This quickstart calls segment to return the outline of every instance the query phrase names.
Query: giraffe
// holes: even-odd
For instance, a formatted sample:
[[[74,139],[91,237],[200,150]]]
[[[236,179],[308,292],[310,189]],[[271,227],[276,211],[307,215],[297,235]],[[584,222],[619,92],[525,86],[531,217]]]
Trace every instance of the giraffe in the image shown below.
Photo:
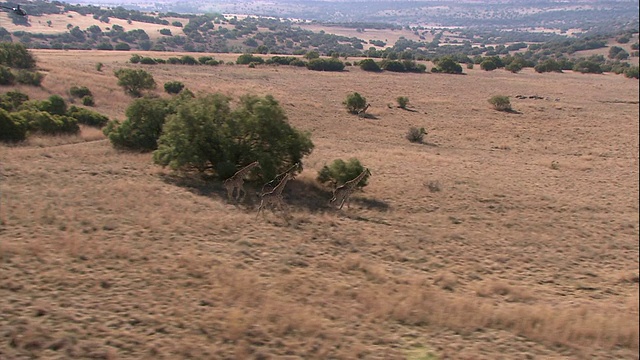
[[[366,112],[371,105],[370,103],[367,103],[365,107],[359,111],[358,112],[357,114],[360,116],[364,117],[366,116]]]
[[[258,161],[256,161],[239,170],[233,175],[227,179],[223,183],[225,188],[226,188],[228,196],[228,200],[231,201],[234,192],[237,188],[237,193],[235,199],[238,202],[242,191],[243,194],[242,199],[246,196],[246,192],[243,185],[245,176],[254,168],[256,167],[260,168],[260,165]]]
[[[349,200],[350,196],[353,192],[360,181],[367,175],[372,175],[368,168],[365,168],[362,173],[355,178],[351,180],[346,182],[342,185],[336,188],[333,192],[333,196],[328,203],[333,204],[339,202],[339,209],[342,209],[343,205],[347,202],[347,207],[349,207]]]
[[[278,174],[275,178],[268,182],[263,185],[260,193],[256,194],[260,197],[263,194],[273,190],[273,189],[266,191],[264,190],[268,187],[272,187],[275,182],[277,184],[284,176],[293,170],[300,167],[300,162],[297,162],[294,164],[282,173]]]
[[[289,180],[293,179],[294,177],[293,173],[287,172],[280,182],[274,189],[269,192],[261,194],[261,200],[256,217],[257,218],[260,213],[266,205],[278,205],[276,206],[283,209],[284,205],[282,194],[284,188]]]

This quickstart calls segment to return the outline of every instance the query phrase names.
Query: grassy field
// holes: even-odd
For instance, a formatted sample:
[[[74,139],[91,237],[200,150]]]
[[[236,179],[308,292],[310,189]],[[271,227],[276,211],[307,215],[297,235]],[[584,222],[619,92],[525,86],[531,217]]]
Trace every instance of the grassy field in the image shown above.
[[[240,205],[228,204],[222,184],[182,176],[154,165],[149,154],[117,152],[99,131],[85,128],[79,137],[32,138],[22,145],[0,147],[0,358],[212,359],[638,359],[639,271],[638,82],[620,75],[538,74],[529,68],[521,72],[465,70],[466,75],[369,73],[353,67],[337,74],[289,67],[128,65],[130,53],[87,51],[33,51],[46,77],[41,88],[18,87],[35,100],[66,93],[71,85],[86,86],[94,93],[97,111],[121,120],[130,100],[117,85],[113,70],[123,67],[143,68],[152,73],[161,90],[163,82],[179,80],[197,94],[221,92],[236,99],[243,94],[273,95],[286,111],[291,125],[312,133],[315,150],[304,162],[304,171],[284,189],[291,219],[269,211],[256,219],[257,197],[250,196]],[[351,207],[339,211],[327,207],[332,190],[315,183],[316,172],[335,159],[356,157],[373,172],[366,189],[354,195]],[[356,90],[372,104],[366,119],[348,114],[341,102]],[[487,101],[493,95],[510,95],[514,113],[496,112]],[[425,144],[411,143],[404,137],[410,126],[426,128]],[[409,97],[408,111],[396,107],[397,96]],[[235,60],[236,55],[220,55],[217,60]],[[105,65],[101,73],[94,68],[99,61]],[[157,53],[150,56],[167,57],[177,54]]]

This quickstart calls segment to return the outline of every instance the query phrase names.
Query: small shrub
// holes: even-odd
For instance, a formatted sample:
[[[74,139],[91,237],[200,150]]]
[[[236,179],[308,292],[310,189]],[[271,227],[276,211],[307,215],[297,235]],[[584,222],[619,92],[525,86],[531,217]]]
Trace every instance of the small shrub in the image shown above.
[[[638,66],[635,66],[631,67],[624,72],[625,77],[629,78],[633,78],[638,79],[639,77],[639,68]]]
[[[511,111],[512,109],[510,101],[508,96],[496,95],[492,97],[487,101],[492,105],[493,105],[494,109],[500,111]]]
[[[85,86],[72,86],[69,91],[70,95],[78,98],[82,98],[86,96],[91,96],[92,94],[90,90]]]
[[[396,100],[398,104],[398,107],[405,109],[409,102],[409,98],[404,96],[399,96]]]
[[[427,134],[426,130],[422,127],[418,129],[419,128],[414,127],[410,127],[409,131],[407,132],[406,137],[410,142],[415,143],[422,143],[424,138],[424,135]]]
[[[99,62],[98,62],[95,67],[97,71],[101,72],[104,65],[103,63]]]
[[[44,78],[44,74],[37,72],[21,69],[15,74],[15,81],[20,84],[36,86],[40,86]]]
[[[94,106],[95,104],[93,96],[89,95],[82,97],[82,104],[86,106]]]
[[[351,158],[346,162],[341,159],[334,160],[329,166],[325,165],[318,174],[317,179],[320,183],[331,183],[335,186],[339,186],[350,180],[354,179],[364,171],[364,167],[357,158]],[[369,175],[366,175],[356,187],[361,188],[367,185]]]
[[[346,107],[349,112],[353,114],[357,114],[366,107],[367,102],[366,98],[362,96],[359,93],[355,92],[348,95],[346,99],[343,103]]]
[[[138,54],[135,54],[131,56],[129,61],[134,64],[135,64],[139,63],[142,59],[143,58],[142,56]]]
[[[435,180],[431,180],[426,183],[426,185],[430,192],[434,193],[436,192],[440,192],[442,189],[442,187],[439,181]]]
[[[108,117],[91,110],[74,106],[71,106],[67,112],[67,116],[74,118],[78,123],[83,124],[89,126],[101,128],[106,125],[109,121]]]
[[[148,65],[155,65],[157,64],[156,60],[150,57],[144,57],[139,60],[140,65],[141,64]]]
[[[172,94],[176,94],[180,93],[183,89],[185,85],[182,82],[178,81],[171,81],[164,84],[164,88],[167,93]]]
[[[382,70],[380,66],[372,59],[368,58],[363,60],[359,62],[359,66],[362,70],[366,71],[377,72],[381,72]]]

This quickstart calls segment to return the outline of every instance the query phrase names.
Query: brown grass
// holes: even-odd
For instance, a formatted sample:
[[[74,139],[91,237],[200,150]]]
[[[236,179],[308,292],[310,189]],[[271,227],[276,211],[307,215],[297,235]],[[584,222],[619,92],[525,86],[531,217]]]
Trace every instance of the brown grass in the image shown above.
[[[323,73],[288,67],[244,66],[195,67],[160,65],[147,68],[159,84],[177,79],[197,93],[218,91],[236,98],[246,93],[275,96],[295,127],[311,132],[316,149],[304,162],[304,171],[284,192],[292,215],[288,222],[271,213],[255,221],[256,199],[249,196],[243,205],[228,205],[220,183],[185,178],[153,165],[150,154],[118,152],[97,131],[84,127],[79,137],[33,138],[19,146],[1,146],[0,217],[0,358],[205,358],[406,359],[420,355],[456,359],[532,358],[638,359],[638,82],[617,75],[546,74],[467,70],[467,75],[366,73],[352,67],[341,73]],[[125,66],[130,54],[114,52],[35,51],[39,66],[48,72],[41,89],[19,88],[36,100],[66,92],[71,85],[86,85],[95,94],[96,110],[122,120],[130,99],[117,87],[113,69]],[[334,211],[326,206],[331,192],[313,181],[321,167],[337,158],[357,157],[373,174],[365,190],[354,194],[351,210]],[[359,91],[372,105],[369,120],[349,115],[341,104],[348,93]],[[485,101],[496,93],[510,95],[516,113],[497,113]],[[403,137],[409,125],[426,128],[425,144],[411,144]],[[410,96],[415,113],[385,106],[401,95]],[[544,96],[554,100],[514,99],[516,94]],[[217,59],[234,60],[234,55],[214,54]],[[98,60],[106,65],[101,73],[94,69]]]

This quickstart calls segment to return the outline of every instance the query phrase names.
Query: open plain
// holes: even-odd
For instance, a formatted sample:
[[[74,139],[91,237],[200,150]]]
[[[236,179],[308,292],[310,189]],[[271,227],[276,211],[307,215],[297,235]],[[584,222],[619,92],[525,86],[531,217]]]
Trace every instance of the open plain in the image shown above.
[[[341,72],[318,72],[286,66],[238,66],[135,65],[127,63],[130,52],[32,50],[46,77],[41,88],[17,87],[33,99],[66,94],[72,85],[86,86],[93,92],[97,111],[121,121],[131,99],[119,88],[113,70],[123,67],[144,68],[155,77],[160,97],[163,83],[177,79],[197,94],[220,92],[236,99],[243,94],[272,95],[282,104],[293,127],[310,132],[316,148],[304,162],[304,171],[284,190],[291,217],[284,220],[278,212],[256,218],[257,202],[253,189],[239,206],[228,204],[222,183],[174,173],[153,164],[151,154],[116,151],[98,130],[85,128],[79,136],[53,138],[33,137],[23,144],[0,147],[0,359],[181,359],[638,359],[639,333],[638,81],[612,74],[586,75],[569,72],[538,74],[529,68],[515,74],[502,70],[465,69],[465,75],[369,73],[352,66]],[[373,174],[363,192],[356,192],[350,208],[336,210],[328,207],[331,190],[314,181],[318,170],[335,159],[358,158]],[[342,103],[350,92],[360,92],[371,104],[366,119],[348,114]],[[514,112],[496,112],[487,101],[493,95],[509,95]],[[424,144],[411,143],[404,137],[411,126],[427,130]],[[407,111],[395,106],[399,95],[410,98]],[[234,61],[236,54],[213,54],[217,60]],[[165,59],[174,53],[152,53]]]

